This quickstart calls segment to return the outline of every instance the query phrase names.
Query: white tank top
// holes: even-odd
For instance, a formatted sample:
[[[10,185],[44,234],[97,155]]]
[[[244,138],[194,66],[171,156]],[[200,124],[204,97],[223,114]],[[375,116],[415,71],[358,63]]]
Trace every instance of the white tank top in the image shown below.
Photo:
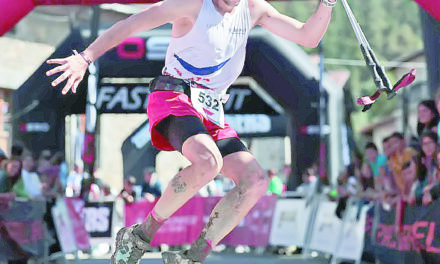
[[[203,5],[191,30],[185,36],[178,38],[172,38],[168,47],[165,62],[165,66],[163,69],[163,74],[186,80],[194,81],[200,84],[213,89],[222,94],[226,93],[226,89],[233,83],[240,74],[244,65],[246,45],[251,25],[251,19],[247,0],[241,0],[232,13],[226,13],[222,16],[217,10],[211,0],[203,0]]]

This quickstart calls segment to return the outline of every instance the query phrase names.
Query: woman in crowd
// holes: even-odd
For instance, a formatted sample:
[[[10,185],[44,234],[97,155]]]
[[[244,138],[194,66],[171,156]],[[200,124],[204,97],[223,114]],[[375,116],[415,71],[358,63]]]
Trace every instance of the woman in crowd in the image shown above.
[[[437,182],[436,178],[437,170],[437,134],[433,132],[426,132],[422,134],[420,140],[421,144],[420,163],[420,169],[417,178],[413,185],[411,202],[421,205],[422,203],[426,205],[432,201],[431,197],[427,197],[423,198],[435,184]]]
[[[59,196],[63,196],[64,192],[60,181],[59,174],[59,168],[48,150],[43,150],[39,158],[37,172],[39,173],[42,186],[43,195],[48,199],[52,199]]]
[[[426,100],[421,102],[420,102],[418,106],[418,116],[417,133],[419,137],[424,133],[424,132],[429,131],[437,133],[437,127],[439,123],[440,119],[439,114],[437,111],[436,106],[434,100]]]
[[[364,192],[369,192],[373,190],[374,190],[374,183],[373,172],[370,166],[368,161],[364,161],[361,166],[359,175],[360,177],[360,183],[361,191]]]
[[[42,189],[41,182],[39,176],[35,170],[35,161],[33,156],[29,153],[28,153],[24,155],[22,159],[22,163],[23,167],[21,171],[21,175],[23,179],[25,189],[29,195],[30,198],[38,198],[42,197]]]
[[[3,164],[4,166],[0,172],[0,192],[3,196],[7,197],[12,196],[18,197],[29,198],[29,196],[25,189],[24,183],[21,174],[22,165],[22,161],[14,158],[6,160]]]

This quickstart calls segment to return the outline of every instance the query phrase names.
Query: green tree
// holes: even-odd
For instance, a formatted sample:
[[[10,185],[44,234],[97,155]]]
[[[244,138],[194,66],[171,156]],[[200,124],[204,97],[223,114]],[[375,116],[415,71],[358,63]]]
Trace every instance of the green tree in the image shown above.
[[[348,0],[349,4],[354,14],[376,55],[381,62],[392,60],[423,48],[422,31],[420,24],[418,6],[413,0],[370,0],[366,1]],[[326,58],[357,60],[363,60],[360,49],[344,9],[340,1],[334,10],[331,23],[324,39],[324,52]],[[326,70],[339,69],[348,69],[351,74],[348,85],[354,97],[369,95],[376,89],[370,73],[365,66],[331,65],[326,65]],[[389,113],[396,107],[398,99],[386,102],[385,96],[382,96],[372,109],[365,113],[359,111],[353,115],[353,123],[355,130],[364,124],[383,118],[385,113]],[[294,17],[303,22],[311,15],[316,7],[316,1],[294,1],[290,2],[271,2],[281,12]],[[390,80],[394,83],[399,76],[393,76],[389,74]],[[309,53],[316,53],[316,49],[304,49]]]

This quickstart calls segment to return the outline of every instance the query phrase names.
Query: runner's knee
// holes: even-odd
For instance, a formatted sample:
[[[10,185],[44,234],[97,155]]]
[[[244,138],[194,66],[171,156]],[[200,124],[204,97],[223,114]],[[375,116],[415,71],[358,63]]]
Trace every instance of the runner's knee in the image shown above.
[[[265,174],[261,167],[257,166],[255,167],[254,167],[243,170],[243,175],[242,179],[239,184],[244,189],[257,195],[262,195],[266,192],[268,187],[269,181],[268,177]]]
[[[220,171],[223,165],[223,160],[220,152],[218,148],[215,144],[213,140],[206,135],[197,135],[190,138],[184,143],[183,148],[183,154],[188,158],[192,165],[197,171],[200,178],[199,181],[204,182],[208,182],[214,178]]]

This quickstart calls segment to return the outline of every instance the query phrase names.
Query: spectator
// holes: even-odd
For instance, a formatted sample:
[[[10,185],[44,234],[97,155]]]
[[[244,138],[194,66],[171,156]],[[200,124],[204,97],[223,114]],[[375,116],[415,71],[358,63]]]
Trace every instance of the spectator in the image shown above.
[[[0,149],[0,167],[1,165],[5,159],[6,161],[7,159],[7,157],[4,151]]]
[[[394,176],[395,182],[398,188],[400,194],[407,193],[408,186],[404,185],[408,183],[405,179],[403,174],[402,176],[402,171],[405,165],[412,160],[415,160],[417,154],[415,150],[406,146],[404,138],[401,133],[395,132],[390,136],[389,142],[391,150],[391,154],[388,161],[388,165],[390,168]]]
[[[428,131],[437,133],[437,127],[440,119],[439,114],[437,111],[434,100],[427,100],[420,102],[418,108],[418,114],[417,133],[419,137],[425,132]]]
[[[81,192],[81,188],[83,177],[83,173],[82,168],[79,164],[75,163],[73,167],[73,171],[70,172],[67,178],[66,189],[66,196],[69,197],[76,197],[80,196]]]
[[[118,194],[118,198],[122,198],[123,199],[125,203],[133,203],[135,200],[135,194],[133,188],[133,187],[136,183],[136,181],[135,177],[131,176],[129,178],[125,179],[124,180],[124,186],[119,195]]]
[[[377,189],[380,185],[380,168],[386,166],[387,158],[386,156],[378,153],[378,151],[377,146],[372,142],[370,142],[366,144],[365,151],[365,155],[368,161],[369,165],[371,169],[374,180],[374,185]]]
[[[439,196],[440,198],[440,152],[437,152],[435,162],[436,167],[434,175],[431,182],[426,185],[423,189],[423,200],[422,200],[424,205],[430,204],[432,201],[438,199]]]
[[[34,157],[29,153],[23,156],[23,158],[22,163],[23,167],[21,171],[21,175],[23,180],[25,189],[31,199],[35,198],[39,198],[43,196],[42,193],[42,185],[39,176],[36,171]]]
[[[360,183],[362,187],[362,191],[366,191],[369,189],[373,190],[374,188],[374,183],[373,172],[369,164],[369,162],[363,162],[361,166],[360,173]]]
[[[111,189],[109,185],[107,184],[103,184],[102,189],[101,187],[102,191],[102,199],[105,200],[110,201],[114,201],[114,197],[115,198],[111,191]]]
[[[436,160],[438,144],[437,146],[437,134],[433,132],[426,132],[420,137],[422,151],[421,152],[421,161],[422,165],[426,168],[427,178],[428,183],[433,183],[434,181],[435,176],[437,172],[437,160]]]
[[[149,167],[144,170],[144,183],[142,184],[142,188],[141,193],[143,197],[145,197],[149,194],[152,196],[153,200],[158,197],[160,197],[162,192],[162,188],[160,183],[157,178],[157,176],[155,173],[155,169],[151,167]]]
[[[302,195],[307,196],[312,195],[316,186],[317,178],[317,166],[313,165],[313,166],[307,169],[306,170],[302,175],[302,183],[297,187],[296,191]]]
[[[60,182],[59,175],[59,167],[51,163],[51,156],[49,150],[43,150],[40,156],[38,163],[37,171],[40,176],[40,180],[42,185],[42,191],[44,196],[49,199],[54,198],[58,196],[63,195],[63,188]]]
[[[58,171],[58,176],[60,180],[60,183],[62,186],[64,190],[66,187],[67,182],[67,178],[69,174],[68,169],[68,167],[64,159],[64,154],[61,152],[56,152],[50,161],[53,166],[55,166]]]
[[[271,194],[281,195],[283,191],[283,183],[281,179],[277,174],[275,169],[271,169],[267,171],[270,181],[267,192]]]
[[[382,142],[383,144],[384,155],[387,157],[387,163],[384,167],[380,167],[379,169],[380,175],[380,184],[379,186],[375,186],[377,190],[381,190],[382,194],[385,200],[388,197],[396,195],[398,193],[398,189],[397,185],[395,181],[395,178],[391,169],[388,161],[392,158],[391,157],[394,153],[393,146],[392,148],[391,136],[387,137],[385,137]]]
[[[4,170],[0,170],[0,193],[13,193],[15,197],[21,197],[28,198],[29,196],[25,189],[22,177],[21,176],[22,162],[17,159],[13,158],[7,160],[4,164]]]
[[[424,174],[419,174],[421,166],[419,157],[416,159],[411,159],[405,163],[402,167],[401,174],[402,179],[404,184],[400,194],[403,200],[410,204],[413,204],[415,199],[414,198],[414,185],[418,183],[418,179],[422,179]]]
[[[22,145],[15,143],[16,144],[12,145],[11,152],[11,158],[18,160],[20,160],[24,151],[24,147]]]

